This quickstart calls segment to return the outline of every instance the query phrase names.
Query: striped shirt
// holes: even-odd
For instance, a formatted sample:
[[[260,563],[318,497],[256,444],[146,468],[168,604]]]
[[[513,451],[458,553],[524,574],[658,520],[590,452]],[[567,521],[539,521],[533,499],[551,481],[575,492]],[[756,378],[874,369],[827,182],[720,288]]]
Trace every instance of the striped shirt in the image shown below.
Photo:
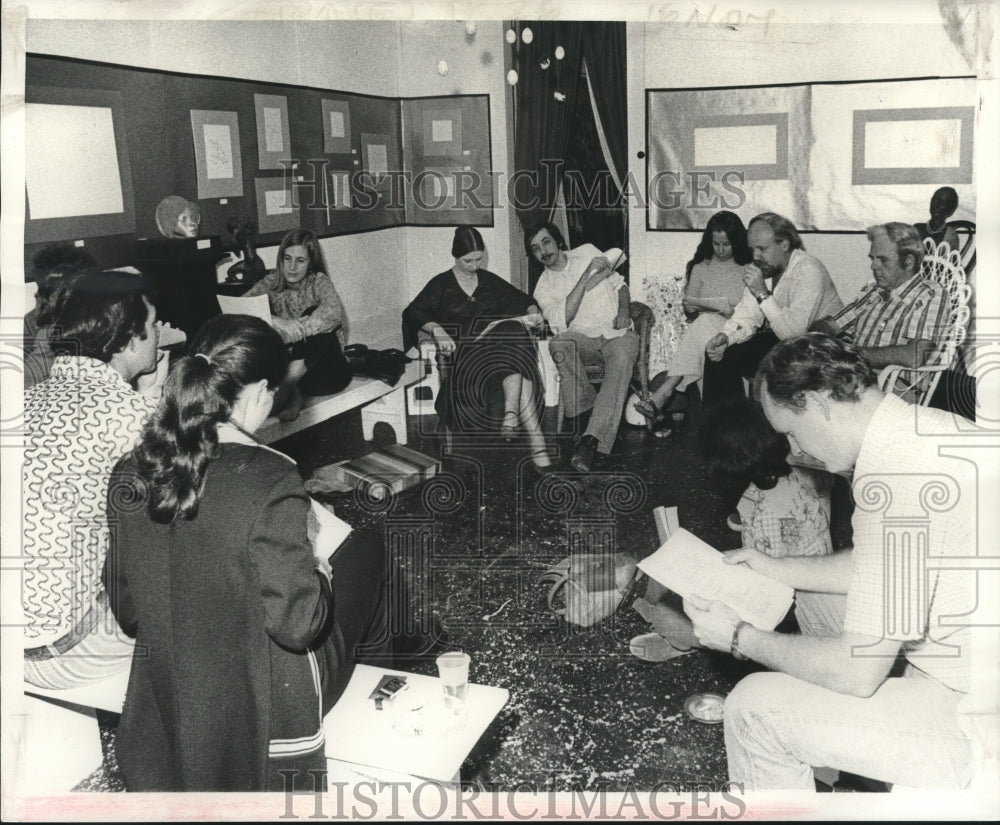
[[[882,347],[906,344],[916,339],[937,340],[947,320],[947,303],[944,289],[938,284],[923,278],[918,274],[884,296],[874,282],[867,284],[857,298],[832,317],[832,321],[846,334],[855,345],[863,347]]]

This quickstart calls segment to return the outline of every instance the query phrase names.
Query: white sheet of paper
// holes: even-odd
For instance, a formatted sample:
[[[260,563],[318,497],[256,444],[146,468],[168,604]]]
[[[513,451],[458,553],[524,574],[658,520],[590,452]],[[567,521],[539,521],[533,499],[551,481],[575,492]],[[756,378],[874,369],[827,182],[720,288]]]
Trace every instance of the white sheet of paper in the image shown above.
[[[284,150],[284,145],[282,123],[282,109],[275,107],[263,107],[263,113],[264,117],[265,149],[269,152],[280,152]]]
[[[292,212],[293,208],[290,203],[291,199],[288,192],[283,190],[272,190],[265,192],[265,198],[266,214],[273,215],[288,214]]]
[[[272,319],[269,302],[267,295],[262,295],[247,297],[234,297],[221,294],[217,296],[221,311],[225,314],[239,314],[250,315],[262,319],[271,325]]]
[[[206,175],[208,179],[230,179],[234,177],[234,169],[232,152],[231,131],[229,126],[225,124],[204,124],[203,133],[205,149]]]
[[[123,213],[124,208],[112,113],[111,108],[30,103],[25,106],[25,174],[30,216],[34,220],[40,219]]]
[[[453,127],[451,119],[437,120],[432,121],[432,140],[435,142],[451,142],[453,139]]]
[[[727,565],[718,551],[683,528],[678,528],[655,553],[638,563],[638,568],[685,599],[695,594],[705,599],[722,601],[733,609],[746,621],[761,629],[772,630],[786,615],[794,599],[794,589],[743,565]]]
[[[329,112],[329,128],[330,136],[336,138],[341,138],[345,137],[345,128],[344,115],[342,111],[333,110]]]
[[[628,259],[624,252],[618,248],[611,248],[603,253],[610,263],[613,270],[617,270],[621,265],[625,263]]]
[[[310,512],[307,518],[307,535],[314,548],[322,550],[323,555],[327,558],[335,552],[347,538],[352,529],[350,525],[339,518],[314,499],[310,499]]]

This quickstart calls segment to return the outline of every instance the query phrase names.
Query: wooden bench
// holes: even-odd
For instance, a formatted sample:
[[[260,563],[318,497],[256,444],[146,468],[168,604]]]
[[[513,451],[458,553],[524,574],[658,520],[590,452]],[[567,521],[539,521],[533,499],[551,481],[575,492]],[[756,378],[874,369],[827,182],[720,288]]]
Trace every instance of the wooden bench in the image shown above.
[[[409,362],[403,375],[394,387],[376,379],[357,377],[341,392],[333,395],[307,398],[300,414],[294,421],[282,422],[275,416],[269,417],[255,435],[264,443],[272,443],[319,423],[356,408],[361,408],[363,435],[367,441],[373,438],[375,425],[380,422],[388,423],[395,433],[397,444],[407,444],[407,413],[406,388],[423,378],[422,361]]]

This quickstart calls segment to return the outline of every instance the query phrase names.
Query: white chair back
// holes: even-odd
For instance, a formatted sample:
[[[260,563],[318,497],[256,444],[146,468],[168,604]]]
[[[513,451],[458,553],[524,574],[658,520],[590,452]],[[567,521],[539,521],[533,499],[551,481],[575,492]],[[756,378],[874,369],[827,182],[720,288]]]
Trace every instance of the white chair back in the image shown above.
[[[956,353],[966,338],[970,315],[969,303],[972,295],[972,288],[966,281],[966,274],[962,264],[960,251],[954,250],[946,243],[935,246],[933,239],[924,239],[925,253],[921,271],[924,277],[941,285],[945,291],[949,305],[945,327],[937,338],[937,346],[921,368],[909,369],[896,365],[884,368],[879,375],[879,385],[885,392],[894,392],[922,406],[927,406],[935,390],[943,372],[951,368],[955,361]]]

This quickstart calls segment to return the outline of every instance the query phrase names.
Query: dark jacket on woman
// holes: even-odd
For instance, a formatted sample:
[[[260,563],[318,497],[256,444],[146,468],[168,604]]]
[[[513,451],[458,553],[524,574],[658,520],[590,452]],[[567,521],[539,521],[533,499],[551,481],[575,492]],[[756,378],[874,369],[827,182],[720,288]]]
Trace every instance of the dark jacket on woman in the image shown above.
[[[479,284],[471,297],[461,287],[451,269],[433,277],[402,313],[404,349],[417,345],[419,330],[430,321],[440,324],[456,341],[456,353],[452,362],[438,358],[443,384],[434,405],[440,421],[449,428],[465,431],[494,428],[504,416],[502,381],[507,375],[518,373],[537,387],[541,386],[538,372],[536,344],[520,321],[508,321],[490,329],[488,334],[476,340],[492,321],[523,316],[534,302],[532,298],[495,274],[481,269],[477,271]]]
[[[417,345],[419,330],[430,321],[440,324],[460,344],[459,338],[468,340],[476,335],[492,320],[524,315],[533,303],[531,297],[497,275],[487,270],[478,269],[479,284],[471,298],[459,285],[453,271],[450,269],[433,277],[403,312],[403,328],[404,350]]]
[[[113,610],[123,629],[138,639],[115,750],[128,788],[133,791],[283,790],[281,770],[325,769],[322,718],[337,697],[324,689],[345,659],[343,642],[333,616],[333,595],[327,576],[317,570],[306,531],[308,499],[294,464],[284,456],[256,446],[223,442],[220,457],[209,465],[197,517],[165,525],[151,522],[134,478],[134,464],[127,457],[116,467],[109,493],[110,548],[104,574]]]

